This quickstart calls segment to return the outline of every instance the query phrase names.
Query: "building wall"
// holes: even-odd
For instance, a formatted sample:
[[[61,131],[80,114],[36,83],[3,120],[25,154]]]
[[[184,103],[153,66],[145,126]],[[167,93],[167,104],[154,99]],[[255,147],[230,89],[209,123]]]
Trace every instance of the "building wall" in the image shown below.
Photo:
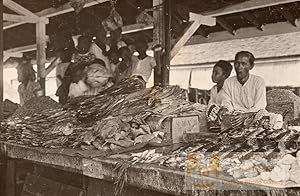
[[[300,57],[296,58],[283,59],[263,60],[257,60],[254,68],[250,73],[260,76],[264,78],[267,86],[283,86],[300,87]],[[201,65],[190,65],[172,66],[170,73],[170,83],[174,85],[177,84],[184,88],[188,88],[190,72],[192,69],[191,87],[196,88],[208,90],[214,85],[211,80],[211,76],[212,70],[214,64],[208,63]],[[234,69],[231,75],[235,75]]]

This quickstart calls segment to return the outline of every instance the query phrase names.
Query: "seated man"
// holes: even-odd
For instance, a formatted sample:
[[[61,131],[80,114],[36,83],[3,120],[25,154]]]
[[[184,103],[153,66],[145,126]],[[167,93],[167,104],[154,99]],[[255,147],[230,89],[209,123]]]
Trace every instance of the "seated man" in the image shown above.
[[[261,77],[250,74],[250,70],[252,70],[254,66],[254,61],[255,59],[253,54],[247,51],[239,51],[235,56],[234,66],[236,75],[227,79],[224,83],[223,90],[224,90],[222,104],[223,112],[229,111],[229,112],[233,111],[237,112],[237,113],[232,123],[234,125],[238,125],[244,122],[244,120],[252,114],[257,112],[265,108],[267,104],[266,99],[266,88],[264,80]]]

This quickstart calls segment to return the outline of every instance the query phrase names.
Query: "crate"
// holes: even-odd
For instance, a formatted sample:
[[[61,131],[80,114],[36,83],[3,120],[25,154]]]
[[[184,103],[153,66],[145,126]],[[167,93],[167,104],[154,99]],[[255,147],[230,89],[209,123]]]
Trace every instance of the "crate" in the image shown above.
[[[159,131],[161,131],[165,133],[165,138],[168,140],[173,140],[173,142],[177,143],[182,140],[181,139],[184,133],[184,129],[185,128],[181,129],[177,126],[176,128],[175,126],[175,121],[178,122],[178,119],[174,121],[174,119],[179,118],[183,123],[185,120],[189,121],[190,119],[190,117],[197,116],[199,121],[199,128],[197,128],[198,132],[208,132],[207,123],[206,113],[204,112],[203,112],[199,115],[192,115],[176,117],[169,117],[164,120],[159,127]],[[151,118],[147,119],[147,124],[148,124],[153,128],[157,127],[158,122],[159,124],[160,117],[149,117]],[[195,134],[195,129],[194,132]]]
[[[268,103],[267,108],[266,106],[267,111],[272,112],[270,113],[275,113],[283,115],[284,119],[284,122],[288,122],[293,120],[299,118],[300,112],[300,102],[276,102],[272,103]]]

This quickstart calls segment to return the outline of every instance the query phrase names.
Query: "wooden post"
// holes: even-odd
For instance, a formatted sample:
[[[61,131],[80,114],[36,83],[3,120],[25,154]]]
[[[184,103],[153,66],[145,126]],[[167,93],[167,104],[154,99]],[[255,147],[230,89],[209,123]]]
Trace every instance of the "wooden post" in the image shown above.
[[[164,0],[153,0],[153,9],[154,7],[153,16],[154,20],[153,39],[153,44],[154,46],[159,45],[163,47],[164,45],[164,30],[165,28],[164,23],[163,4]],[[160,50],[153,53],[156,60],[157,65],[154,69],[154,86],[161,86],[162,80],[162,75],[161,77],[163,61],[162,51]]]
[[[1,1],[0,6],[0,13],[1,17],[0,22],[0,120],[4,119],[3,118],[3,93],[4,95],[3,86],[3,82],[4,84],[3,77],[3,42],[4,44],[3,39],[3,1]]]
[[[45,86],[46,70],[45,66],[46,60],[46,23],[40,22],[36,24],[36,34],[37,52],[37,66],[38,80],[43,90],[44,96],[46,91]]]
[[[172,16],[171,15],[172,5],[171,0],[165,0],[164,5],[165,24],[165,38],[164,36],[165,41],[164,48],[165,48],[164,57],[164,63],[162,67],[162,86],[166,86],[169,85],[169,73],[170,69],[171,53],[171,20]]]

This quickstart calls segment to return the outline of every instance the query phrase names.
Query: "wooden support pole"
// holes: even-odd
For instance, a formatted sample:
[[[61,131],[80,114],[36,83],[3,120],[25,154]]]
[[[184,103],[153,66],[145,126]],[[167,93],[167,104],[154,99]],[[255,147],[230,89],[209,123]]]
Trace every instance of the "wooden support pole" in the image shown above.
[[[155,46],[159,45],[163,47],[164,43],[164,30],[165,28],[164,23],[163,4],[164,0],[153,0],[153,5],[154,9],[153,14],[154,19],[153,40],[153,45]],[[161,73],[163,62],[162,50],[156,50],[158,51],[154,51],[154,58],[155,56],[157,66],[154,69],[154,85],[156,86],[160,86],[162,81],[161,78]]]
[[[0,22],[0,120],[4,119],[3,118],[3,93],[4,95],[3,85],[4,81],[3,80],[3,43],[4,45],[3,38],[3,1],[1,1],[0,4],[0,13],[1,17]]]
[[[37,64],[38,80],[43,90],[44,96],[46,91],[45,86],[46,70],[45,66],[46,60],[46,24],[41,22],[40,22],[36,24],[36,34],[37,52]]]
[[[165,24],[165,44],[164,63],[162,67],[162,86],[166,86],[169,85],[169,74],[170,70],[171,52],[171,22],[172,14],[171,16],[172,10],[172,4],[171,0],[165,0],[164,4]]]

